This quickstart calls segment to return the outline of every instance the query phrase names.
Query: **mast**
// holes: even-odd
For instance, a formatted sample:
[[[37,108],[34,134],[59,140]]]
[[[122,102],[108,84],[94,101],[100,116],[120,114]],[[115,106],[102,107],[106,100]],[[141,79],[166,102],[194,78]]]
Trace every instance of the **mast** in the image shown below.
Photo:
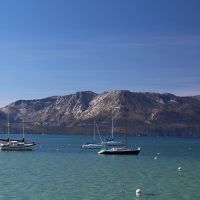
[[[8,139],[10,142],[10,127],[9,118],[9,114],[7,114],[7,129]]]
[[[127,131],[128,133],[127,124],[127,102],[126,91],[125,93],[125,107],[124,105],[125,111],[125,117],[124,115],[125,121],[125,133],[126,145],[126,149],[127,147]]]
[[[95,126],[96,124],[94,119],[94,143],[95,141],[95,133],[96,135],[95,130],[96,130]]]
[[[25,128],[24,121],[25,110],[25,106],[23,102],[23,112],[22,110],[23,118],[23,122],[22,120],[23,126],[23,131],[22,138],[23,136],[22,140],[24,143],[25,139],[25,130],[24,132]]]
[[[23,120],[23,142],[25,140],[24,133],[24,117]]]
[[[113,125],[113,120],[114,120],[112,116],[112,125],[111,136],[112,138],[110,139],[113,139],[113,128],[114,130]]]

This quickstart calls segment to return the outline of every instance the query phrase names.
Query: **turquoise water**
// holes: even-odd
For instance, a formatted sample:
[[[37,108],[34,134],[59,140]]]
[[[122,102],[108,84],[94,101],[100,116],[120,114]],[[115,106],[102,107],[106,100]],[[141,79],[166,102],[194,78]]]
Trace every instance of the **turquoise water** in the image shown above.
[[[98,200],[102,199],[107,200],[132,200],[136,199],[145,200],[196,200],[200,199],[200,139],[182,138],[165,138],[143,137],[129,137],[130,146],[141,146],[142,150],[140,156],[124,156],[98,155],[96,150],[84,150],[80,149],[80,145],[84,142],[92,140],[92,136],[29,135],[29,139],[39,142],[34,151],[30,152],[0,152],[0,200],[9,199],[22,200],[70,200]],[[142,193],[140,197],[135,197],[135,190],[138,188],[142,189]],[[178,166],[182,166],[182,171],[178,171]],[[156,160],[154,159],[159,151],[159,155]]]

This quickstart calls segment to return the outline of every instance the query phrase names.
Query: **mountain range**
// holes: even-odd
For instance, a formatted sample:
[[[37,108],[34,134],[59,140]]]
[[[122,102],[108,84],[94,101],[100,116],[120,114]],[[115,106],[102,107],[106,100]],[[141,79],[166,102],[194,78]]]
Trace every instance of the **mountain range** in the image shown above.
[[[0,131],[6,133],[7,119],[8,114],[12,132],[20,132],[22,128],[22,121],[25,120],[26,132],[43,133],[77,134],[92,134],[93,130],[93,121],[95,120],[98,126],[98,130],[103,134],[109,134],[111,130],[111,120],[113,116],[115,123],[114,130],[118,133],[123,133],[125,121],[124,117],[125,109],[125,95],[127,100],[127,115],[128,133],[132,135],[148,135],[175,136],[200,136],[200,96],[186,97],[181,97],[166,93],[162,94],[158,93],[140,92],[132,92],[125,90],[106,92],[99,94],[89,91],[84,91],[73,94],[62,96],[54,96],[42,99],[26,100],[20,100],[12,103],[0,109]]]

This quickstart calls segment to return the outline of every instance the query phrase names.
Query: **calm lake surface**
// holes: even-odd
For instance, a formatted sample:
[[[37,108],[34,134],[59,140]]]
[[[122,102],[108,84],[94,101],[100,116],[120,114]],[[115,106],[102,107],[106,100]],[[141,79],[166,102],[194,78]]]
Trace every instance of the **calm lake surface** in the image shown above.
[[[192,138],[130,137],[129,138],[129,145],[134,147],[141,146],[142,150],[139,156],[123,156],[97,155],[98,150],[82,150],[79,146],[83,143],[92,140],[92,136],[72,136],[50,135],[27,135],[27,139],[33,140],[39,143],[32,152],[0,152],[0,200],[8,199],[23,200],[115,200],[132,200],[136,199],[145,200],[196,200],[200,199],[200,139]],[[143,191],[139,198],[135,196],[135,191],[138,187]],[[182,166],[182,170],[178,171],[178,166]],[[124,139],[119,136],[118,139]]]

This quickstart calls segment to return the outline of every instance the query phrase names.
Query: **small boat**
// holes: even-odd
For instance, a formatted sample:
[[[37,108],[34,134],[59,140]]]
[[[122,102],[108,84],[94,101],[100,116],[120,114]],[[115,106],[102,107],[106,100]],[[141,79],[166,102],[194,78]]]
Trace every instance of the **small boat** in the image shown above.
[[[101,149],[103,146],[103,144],[100,144],[96,143],[96,123],[94,119],[94,141],[93,142],[89,142],[80,146],[82,147],[80,148],[85,149]],[[98,131],[99,135],[99,136],[101,140],[100,134]]]
[[[115,141],[114,139],[110,139],[106,141],[103,143],[103,144],[107,146],[123,146],[123,143],[120,141]]]
[[[114,128],[113,123],[114,125],[113,121],[114,123],[114,119],[112,116],[112,126],[111,135],[111,139],[109,139],[102,143],[106,146],[123,146],[123,143],[120,141],[115,141],[114,138]]]
[[[104,146],[102,144],[92,143],[88,143],[81,145],[81,148],[84,149],[100,149]]]
[[[0,139],[1,141],[6,142],[1,144],[0,145],[0,150],[5,151],[29,151],[33,149],[33,145],[34,147],[35,145],[37,144],[33,142],[29,142],[25,141],[24,132],[24,119],[23,122],[23,139],[20,140],[10,139],[10,135],[9,130],[10,125],[9,120],[9,116],[8,119],[8,139]]]
[[[103,149],[98,152],[98,154],[116,155],[138,155],[140,153],[141,149],[140,147],[139,147],[135,149],[131,148],[127,148],[128,144],[127,146],[127,107],[126,92],[124,93],[125,95],[125,107],[124,105],[125,111],[125,136],[126,142],[125,147],[121,147],[121,148],[119,147],[107,149]]]
[[[35,144],[34,142],[30,143],[31,142],[26,142],[15,140],[10,140],[10,141],[4,144],[1,144],[0,146],[0,150],[3,151],[25,151],[30,150],[28,151],[32,150],[32,149]]]

